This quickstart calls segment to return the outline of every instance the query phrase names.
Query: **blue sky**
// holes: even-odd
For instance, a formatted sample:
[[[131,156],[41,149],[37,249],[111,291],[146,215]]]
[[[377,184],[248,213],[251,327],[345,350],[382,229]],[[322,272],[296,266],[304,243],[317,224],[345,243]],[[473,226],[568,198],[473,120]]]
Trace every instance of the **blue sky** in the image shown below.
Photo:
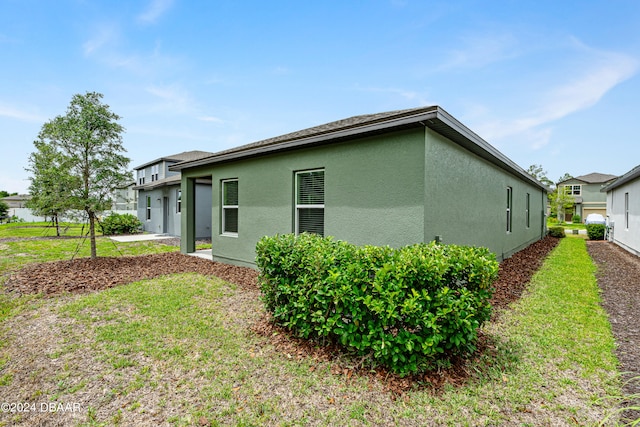
[[[636,0],[470,1],[435,0],[325,1],[214,1],[146,0],[123,2],[80,0],[40,1],[0,0],[0,147],[2,154],[0,189],[24,194],[28,187],[27,159],[42,124],[65,112],[73,94],[98,91],[126,129],[123,140],[133,167],[163,156],[190,150],[217,151],[351,116],[430,105],[439,105],[525,169],[532,164],[541,164],[554,182],[566,172],[574,176],[597,172],[621,175],[640,163],[640,144],[636,137],[640,121],[640,2]]]

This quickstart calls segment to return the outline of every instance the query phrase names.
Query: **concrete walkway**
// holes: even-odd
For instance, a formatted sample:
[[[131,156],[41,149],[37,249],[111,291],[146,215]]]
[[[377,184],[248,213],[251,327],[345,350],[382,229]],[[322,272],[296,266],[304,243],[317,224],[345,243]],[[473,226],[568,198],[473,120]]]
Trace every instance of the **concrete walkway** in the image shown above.
[[[178,237],[164,234],[134,234],[136,235],[116,236],[110,236],[111,239],[118,242],[126,242],[145,241],[167,239],[173,239]],[[197,250],[196,252],[190,253],[187,255],[203,258],[203,259],[212,260],[212,249],[204,249],[202,250]]]
[[[111,239],[118,242],[129,242],[140,241],[157,240],[164,239],[175,238],[175,236],[164,234],[137,234],[133,235],[115,236],[110,236]]]

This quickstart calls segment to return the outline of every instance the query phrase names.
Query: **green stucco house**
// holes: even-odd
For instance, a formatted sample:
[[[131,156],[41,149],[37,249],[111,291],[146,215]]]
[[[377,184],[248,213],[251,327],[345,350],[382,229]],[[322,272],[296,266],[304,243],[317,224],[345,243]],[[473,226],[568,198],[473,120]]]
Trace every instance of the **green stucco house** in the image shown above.
[[[181,252],[195,252],[194,228],[197,220],[195,208],[195,180],[206,179],[212,181],[212,256],[215,261],[255,267],[255,244],[262,236],[287,233],[313,232],[362,245],[388,245],[394,247],[437,240],[447,243],[486,246],[501,260],[545,236],[546,187],[438,106],[419,108],[352,117],[216,153],[206,158],[171,165],[170,170],[181,172],[183,205]]]
[[[566,222],[571,222],[573,215],[579,215],[583,223],[587,216],[592,213],[602,214],[603,218],[607,216],[607,211],[606,194],[601,190],[618,178],[616,175],[606,174],[594,172],[589,174],[571,178],[557,183],[558,188],[562,187],[566,193],[572,196],[574,200],[574,205],[564,210],[564,218]]]

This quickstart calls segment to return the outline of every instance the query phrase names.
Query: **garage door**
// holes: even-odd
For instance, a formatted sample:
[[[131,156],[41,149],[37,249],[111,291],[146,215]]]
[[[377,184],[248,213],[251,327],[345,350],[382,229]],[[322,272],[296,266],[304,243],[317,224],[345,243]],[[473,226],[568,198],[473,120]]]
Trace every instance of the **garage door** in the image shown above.
[[[592,213],[596,213],[601,215],[604,217],[606,217],[606,209],[602,208],[583,208],[583,212],[584,216],[583,220],[586,219],[587,216]]]

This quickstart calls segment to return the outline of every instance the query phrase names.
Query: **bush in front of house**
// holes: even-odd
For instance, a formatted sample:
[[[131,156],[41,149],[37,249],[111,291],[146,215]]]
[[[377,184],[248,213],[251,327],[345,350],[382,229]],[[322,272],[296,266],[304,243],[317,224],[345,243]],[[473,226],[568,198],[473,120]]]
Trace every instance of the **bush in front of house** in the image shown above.
[[[319,342],[340,344],[349,351],[376,365],[382,364],[403,375],[425,370],[437,362],[454,354],[467,354],[474,351],[478,327],[489,318],[491,311],[489,301],[498,269],[494,254],[485,248],[431,244],[417,244],[398,249],[370,246],[356,246],[345,242],[310,234],[294,235],[288,234],[262,238],[258,243],[256,262],[260,270],[259,283],[264,304],[276,322],[302,337],[315,339]]]
[[[572,217],[572,223],[577,224],[581,223],[581,216],[576,214],[575,213]]]
[[[562,238],[566,237],[565,231],[563,227],[559,226],[555,226],[557,227],[550,227],[548,230],[548,235],[552,237],[558,238]]]
[[[605,231],[605,225],[603,224],[589,224],[586,226],[588,238],[591,240],[602,240],[604,239]]]
[[[135,215],[129,214],[125,214],[111,213],[110,215],[101,220],[99,224],[104,235],[134,234],[140,232],[143,226],[141,222]]]

